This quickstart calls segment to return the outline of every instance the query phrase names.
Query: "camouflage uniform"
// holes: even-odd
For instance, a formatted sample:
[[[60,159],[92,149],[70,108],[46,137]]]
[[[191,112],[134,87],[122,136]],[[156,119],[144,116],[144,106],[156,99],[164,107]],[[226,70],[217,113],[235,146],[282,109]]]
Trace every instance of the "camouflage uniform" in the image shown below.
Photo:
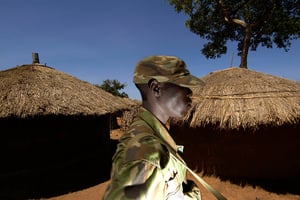
[[[192,187],[191,190],[184,193],[182,183],[185,183],[186,170],[184,166],[171,157],[170,153],[171,153],[181,159],[177,152],[177,146],[171,137],[163,124],[148,111],[142,107],[141,107],[137,116],[128,130],[120,139],[117,150],[113,158],[113,164],[111,182],[104,196],[104,200],[133,200],[131,199],[141,200],[190,199],[200,200],[199,190],[196,186]]]
[[[111,177],[111,181],[104,195],[104,200],[162,200],[183,199],[187,200],[192,199],[197,200],[201,199],[199,189],[193,184],[185,190],[186,176],[186,169],[183,161],[178,154],[178,148],[165,127],[151,112],[141,107],[137,115],[130,126],[128,130],[121,138],[113,158],[113,163]],[[137,84],[147,84],[149,80],[155,79],[161,82],[170,82],[185,87],[203,85],[203,82],[189,73],[184,62],[178,58],[173,56],[149,56],[138,62],[134,73],[133,82]]]

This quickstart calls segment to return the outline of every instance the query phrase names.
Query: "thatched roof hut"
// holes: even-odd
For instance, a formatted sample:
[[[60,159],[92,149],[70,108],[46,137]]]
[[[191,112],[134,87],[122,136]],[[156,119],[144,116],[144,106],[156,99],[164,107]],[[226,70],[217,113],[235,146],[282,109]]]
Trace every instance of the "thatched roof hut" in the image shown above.
[[[190,113],[186,116],[185,120],[188,120],[191,127],[212,125],[221,129],[231,129],[250,128],[257,129],[260,125],[275,126],[280,126],[284,124],[294,124],[300,120],[300,83],[286,79],[262,73],[247,69],[239,68],[230,68],[228,69],[212,72],[201,79],[207,83],[203,88],[198,88],[194,90],[195,98],[195,104]]]
[[[176,142],[185,145],[185,157],[189,165],[200,170],[207,175],[214,175],[241,184],[247,183],[260,186],[274,192],[283,192],[300,193],[296,185],[300,177],[300,153],[299,149],[300,143],[300,83],[290,80],[270,75],[247,69],[237,68],[231,68],[213,72],[201,78],[207,84],[202,88],[194,89],[194,100],[193,107],[184,119],[172,121],[170,130]]]
[[[0,77],[1,81],[0,88],[0,103],[1,107],[0,112],[0,118],[12,116],[16,116],[22,118],[40,115],[60,114],[67,115],[103,115],[109,113],[128,108],[129,101],[125,101],[91,84],[59,71],[47,66],[36,64],[31,65],[24,65],[20,66],[0,72]]]
[[[0,184],[0,198],[9,199],[19,198],[26,199],[54,196],[84,188],[109,179],[110,175],[111,160],[116,144],[110,140],[111,120],[130,107],[132,102],[115,96],[91,84],[47,66],[35,63],[28,65],[23,65],[0,72],[0,120],[1,134],[0,151],[1,160],[0,173],[1,177]]]

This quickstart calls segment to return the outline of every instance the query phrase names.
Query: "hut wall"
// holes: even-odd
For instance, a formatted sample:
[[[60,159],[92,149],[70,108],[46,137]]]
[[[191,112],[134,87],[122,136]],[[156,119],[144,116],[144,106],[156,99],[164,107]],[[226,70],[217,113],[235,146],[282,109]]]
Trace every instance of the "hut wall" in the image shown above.
[[[0,198],[33,198],[55,196],[91,186],[109,179],[111,164],[111,158],[114,150],[111,146],[110,135],[110,119],[109,115],[97,116],[58,116],[41,116],[30,119],[8,118],[0,119],[1,133],[1,137],[0,143],[2,163],[0,167],[1,178],[0,183]],[[9,197],[9,195],[16,195],[13,197]]]
[[[297,181],[300,177],[300,134],[300,126],[298,122],[298,125],[292,126],[285,126],[273,128],[267,127],[262,127],[256,131],[250,130],[236,131],[222,131],[218,130],[213,127],[191,128],[186,126],[176,125],[171,125],[170,131],[176,143],[185,145],[184,157],[190,167],[199,171],[202,171],[204,175],[213,175],[225,180],[229,180],[238,184],[246,183],[260,186],[278,192],[285,192],[300,193],[297,187]]]

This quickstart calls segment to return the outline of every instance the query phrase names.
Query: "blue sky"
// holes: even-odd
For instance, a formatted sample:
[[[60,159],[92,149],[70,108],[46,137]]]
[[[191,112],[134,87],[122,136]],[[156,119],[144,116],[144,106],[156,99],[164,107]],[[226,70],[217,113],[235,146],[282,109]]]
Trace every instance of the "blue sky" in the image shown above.
[[[175,12],[166,0],[117,0],[113,1],[95,0],[0,0],[0,71],[24,64],[29,64],[33,61],[31,56],[33,52],[39,53],[40,63],[45,64],[63,72],[93,84],[100,84],[106,79],[116,79],[127,85],[124,90],[132,99],[140,99],[139,93],[132,82],[132,76],[136,63],[145,56],[157,54],[174,55],[184,59],[191,73],[199,77],[205,76],[212,71],[224,69],[229,67],[233,55],[233,66],[238,66],[241,60],[236,54],[236,46],[233,42],[228,44],[228,52],[220,58],[212,60],[204,57],[200,51],[206,41],[191,32],[186,28],[185,23],[187,16]],[[300,40],[293,40],[291,49],[287,53],[282,49],[272,48],[274,49],[258,48],[257,52],[250,51],[248,58],[248,68],[257,71],[293,80],[300,81]]]

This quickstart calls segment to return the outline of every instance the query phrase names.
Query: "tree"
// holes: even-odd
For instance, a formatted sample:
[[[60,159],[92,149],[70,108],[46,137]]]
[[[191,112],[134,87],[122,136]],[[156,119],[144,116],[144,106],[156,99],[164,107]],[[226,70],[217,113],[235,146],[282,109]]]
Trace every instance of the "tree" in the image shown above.
[[[169,0],[169,4],[174,7],[177,12],[184,12],[190,17],[186,22],[186,26],[194,33],[207,40],[208,40],[201,51],[207,58],[213,59],[219,57],[227,52],[226,41],[237,41],[237,47],[238,55],[241,57],[240,68],[247,68],[247,58],[249,49],[255,51],[259,45],[268,48],[273,48],[274,43],[279,48],[284,48],[285,51],[288,51],[291,45],[291,40],[299,38],[300,32],[300,0]]]
[[[98,87],[116,96],[123,97],[121,98],[126,97],[128,98],[128,94],[124,93],[126,92],[122,92],[118,91],[121,90],[125,88],[126,87],[126,83],[122,84],[117,80],[112,80],[106,79],[106,81],[105,79],[101,85],[95,85]]]

